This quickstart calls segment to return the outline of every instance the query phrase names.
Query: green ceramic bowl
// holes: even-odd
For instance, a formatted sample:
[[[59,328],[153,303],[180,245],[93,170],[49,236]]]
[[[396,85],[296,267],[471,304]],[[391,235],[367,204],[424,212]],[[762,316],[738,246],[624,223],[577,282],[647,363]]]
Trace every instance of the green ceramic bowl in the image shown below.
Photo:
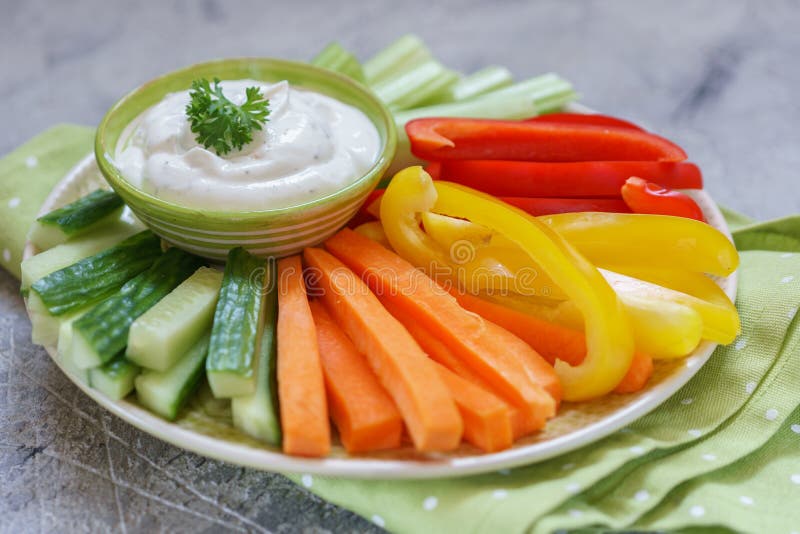
[[[365,87],[344,76],[302,63],[266,58],[241,58],[213,61],[192,66],[162,76],[141,86],[119,100],[105,115],[96,131],[95,154],[99,167],[109,184],[144,223],[169,243],[198,255],[217,260],[225,259],[229,249],[241,246],[262,257],[290,255],[323,241],[337,231],[354,215],[389,167],[395,152],[396,132],[391,114],[379,99]],[[160,199],[137,188],[126,180],[114,163],[117,143],[126,126],[143,112],[169,93],[188,89],[193,79],[203,78],[250,79],[271,83],[286,80],[294,86],[316,91],[360,109],[375,124],[381,139],[381,148],[376,162],[365,174],[349,185],[334,193],[320,199],[284,208],[259,211],[235,211],[194,209]]]

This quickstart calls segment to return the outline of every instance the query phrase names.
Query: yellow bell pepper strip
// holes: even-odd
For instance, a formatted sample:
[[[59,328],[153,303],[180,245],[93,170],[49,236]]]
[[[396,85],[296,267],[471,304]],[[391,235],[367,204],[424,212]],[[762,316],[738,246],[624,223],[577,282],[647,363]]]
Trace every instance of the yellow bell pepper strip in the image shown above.
[[[595,268],[556,233],[531,216],[491,197],[457,185],[444,182],[435,183],[421,167],[410,167],[394,176],[381,203],[381,216],[386,234],[393,247],[400,255],[423,269],[430,267],[430,249],[442,251],[435,246],[435,241],[420,230],[418,218],[420,213],[433,210],[450,216],[468,219],[508,238],[532,258],[536,258],[541,269],[576,303],[583,315],[586,328],[587,354],[583,363],[575,368],[557,360],[555,368],[563,387],[564,400],[579,401],[591,399],[611,392],[625,375],[631,363],[634,347],[632,331],[627,316],[613,291]]]
[[[692,271],[641,267],[626,265],[611,264],[597,266],[611,271],[645,281],[693,296],[699,299],[722,306],[732,312],[736,313],[735,305],[718,284],[705,274]]]
[[[631,319],[637,350],[659,359],[683,357],[690,353],[699,343],[702,337],[725,344],[739,331],[738,313],[728,300],[728,306],[716,304],[721,293],[723,301],[727,299],[721,289],[703,274],[684,271],[682,278],[676,271],[664,270],[664,278],[675,272],[683,287],[699,286],[703,280],[717,288],[702,287],[702,294],[714,296],[709,303],[689,295],[656,286],[601,269],[601,273],[612,285]],[[526,296],[544,297],[551,300],[567,298],[554,282],[533,263],[529,256],[504,238],[503,245],[485,246],[486,241],[493,242],[492,232],[486,228],[471,222],[434,213],[423,213],[421,219],[426,232],[444,248],[451,243],[467,242],[476,248],[475,255],[481,257],[486,269],[490,269],[494,261],[493,271],[498,275],[487,282],[499,284],[495,286],[483,284],[473,285],[468,291],[475,293],[488,288],[500,294],[499,300],[504,301],[511,297],[508,291],[496,291],[508,289]],[[532,307],[530,303],[522,305],[535,310],[534,315],[573,327],[575,313],[568,304],[557,308]],[[505,281],[501,287],[497,278],[504,272],[513,277],[530,273],[520,269],[529,269],[538,275],[531,279]]]
[[[725,235],[709,225],[684,218],[657,215],[584,212],[543,216],[538,218],[552,227],[596,265],[643,269],[659,269],[670,272],[685,271],[726,276],[732,273],[738,266],[739,260],[737,251]],[[445,217],[435,213],[426,213],[421,217],[427,233],[441,242],[465,239],[480,245],[486,244],[499,247],[515,247],[512,241],[472,222]]]
[[[631,301],[634,297],[643,301],[648,301],[658,304],[674,303],[688,307],[696,311],[702,320],[702,338],[723,344],[730,344],[740,332],[740,320],[736,309],[731,305],[722,305],[704,300],[672,289],[610,271],[599,269],[623,301],[627,310],[631,310],[635,307],[642,308]]]
[[[490,230],[466,220],[451,217],[431,212],[421,212],[420,217],[424,231],[440,246],[451,252],[451,260],[461,264],[455,270],[462,288],[471,293],[475,293],[488,289],[505,295],[509,291],[526,296],[534,296],[551,300],[567,300],[566,294],[545,275],[528,256],[517,247],[488,247],[493,234]],[[462,263],[456,258],[462,250],[465,256],[471,256],[474,258]]]
[[[598,265],[613,263],[694,271],[727,277],[738,268],[739,258],[736,249],[724,234],[707,224],[687,218],[659,215],[584,212],[545,216],[538,218],[553,228],[592,262]]]

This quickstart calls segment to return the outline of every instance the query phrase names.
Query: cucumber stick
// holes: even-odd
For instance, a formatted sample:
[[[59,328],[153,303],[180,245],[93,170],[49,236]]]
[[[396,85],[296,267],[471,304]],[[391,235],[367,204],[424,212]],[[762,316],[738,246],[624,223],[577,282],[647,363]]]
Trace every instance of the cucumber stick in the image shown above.
[[[215,310],[222,278],[222,272],[208,267],[203,266],[155,305],[134,321],[130,328],[126,357],[133,362],[143,367],[157,371],[167,371],[192,347],[203,333],[210,330]]]
[[[62,315],[101,301],[115,292],[126,282],[152,265],[153,261],[161,255],[160,241],[151,231],[143,231],[128,238],[110,248],[49,274],[32,284],[30,292],[35,292],[52,315]]]
[[[198,385],[204,373],[206,356],[208,352],[210,333],[206,332],[200,336],[186,353],[182,354],[176,363],[168,371],[161,372],[150,370],[144,370],[135,380],[135,387],[139,403],[146,408],[169,420],[174,420],[182,406]]]
[[[121,353],[104,365],[89,370],[89,385],[109,397],[116,400],[122,399],[133,391],[135,378],[140,373],[140,368],[136,365],[129,361]]]
[[[255,391],[252,395],[234,397],[231,401],[233,423],[235,427],[256,438],[275,446],[280,446],[281,440],[276,372],[277,368],[277,345],[276,332],[277,310],[277,289],[268,281],[274,278],[274,268],[268,270],[267,279],[270,290],[265,297],[264,306],[264,325],[260,343]]]
[[[23,292],[27,291],[34,282],[54,272],[111,247],[126,238],[141,230],[140,226],[121,221],[114,221],[97,229],[69,240],[65,243],[61,244],[27,259],[21,263],[21,285]]]
[[[218,398],[227,398],[253,394],[256,389],[256,371],[258,350],[263,324],[266,272],[264,261],[250,254],[240,246],[229,251],[223,278],[221,290],[214,317],[208,357],[206,361],[206,369],[208,381],[214,396]]]
[[[79,368],[75,363],[71,352],[72,334],[72,324],[86,312],[82,311],[71,315],[67,318],[62,318],[58,334],[57,351],[58,358],[61,363],[62,367],[75,377],[88,384],[89,380],[89,374],[88,370]]]
[[[37,219],[33,226],[28,238],[41,250],[46,250],[64,242],[70,238],[100,227],[118,218],[123,208],[123,201],[115,192],[99,189],[61,208],[55,210]]]
[[[134,320],[143,314],[194,272],[200,265],[199,259],[177,248],[171,248],[153,263],[151,267],[124,284],[117,293],[95,306],[73,324],[72,355],[75,362],[80,368],[96,367],[105,364],[126,347],[129,330]]]

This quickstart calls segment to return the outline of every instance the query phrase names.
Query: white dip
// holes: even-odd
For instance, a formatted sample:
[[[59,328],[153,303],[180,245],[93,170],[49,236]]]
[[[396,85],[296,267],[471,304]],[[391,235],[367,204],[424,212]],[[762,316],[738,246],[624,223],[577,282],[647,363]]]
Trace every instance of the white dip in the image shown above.
[[[372,166],[379,154],[380,138],[376,128],[363,112],[337,100],[312,91],[293,88],[285,81],[270,85],[252,80],[229,80],[220,83],[226,97],[239,106],[245,101],[245,88],[257,85],[269,102],[269,116],[263,130],[253,130],[253,141],[242,148],[220,156],[211,148],[207,149],[197,142],[184,111],[190,100],[189,91],[172,93],[137,117],[121,136],[117,146],[115,162],[125,178],[135,186],[161,199],[192,208],[232,211],[252,211],[293,206],[331,194],[354,182]]]

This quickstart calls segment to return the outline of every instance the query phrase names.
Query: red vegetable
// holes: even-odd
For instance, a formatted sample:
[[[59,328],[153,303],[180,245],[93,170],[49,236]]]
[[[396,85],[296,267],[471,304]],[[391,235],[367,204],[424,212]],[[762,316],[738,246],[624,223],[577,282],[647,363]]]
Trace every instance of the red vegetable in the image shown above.
[[[573,113],[554,113],[537,116],[526,120],[528,121],[545,122],[550,122],[562,124],[580,124],[602,126],[614,127],[631,129],[640,131],[644,131],[644,129],[635,124],[625,120],[605,115],[595,114]]]
[[[426,118],[411,121],[405,125],[413,154],[420,158],[432,161],[460,159],[489,159],[558,162],[593,161],[658,161],[673,162],[686,160],[686,154],[680,147],[665,139],[649,133],[625,128],[578,124],[562,124],[537,121],[508,121],[481,119],[449,118]]]
[[[630,209],[623,200],[617,199],[554,198],[499,197],[505,202],[517,207],[534,216],[579,212],[597,212],[630,213]]]
[[[630,177],[620,190],[624,201],[631,210],[636,213],[667,215],[689,218],[701,221],[705,221],[702,211],[693,199],[686,194],[666,188],[658,184],[652,183],[638,177]]]
[[[428,165],[426,169],[434,178],[458,183],[495,196],[526,197],[597,197],[620,198],[620,190],[630,176],[639,176],[670,188],[687,189],[702,189],[703,185],[701,172],[697,166],[691,163],[671,163],[624,161],[610,161],[559,163],[551,163],[493,160],[450,160]]]

